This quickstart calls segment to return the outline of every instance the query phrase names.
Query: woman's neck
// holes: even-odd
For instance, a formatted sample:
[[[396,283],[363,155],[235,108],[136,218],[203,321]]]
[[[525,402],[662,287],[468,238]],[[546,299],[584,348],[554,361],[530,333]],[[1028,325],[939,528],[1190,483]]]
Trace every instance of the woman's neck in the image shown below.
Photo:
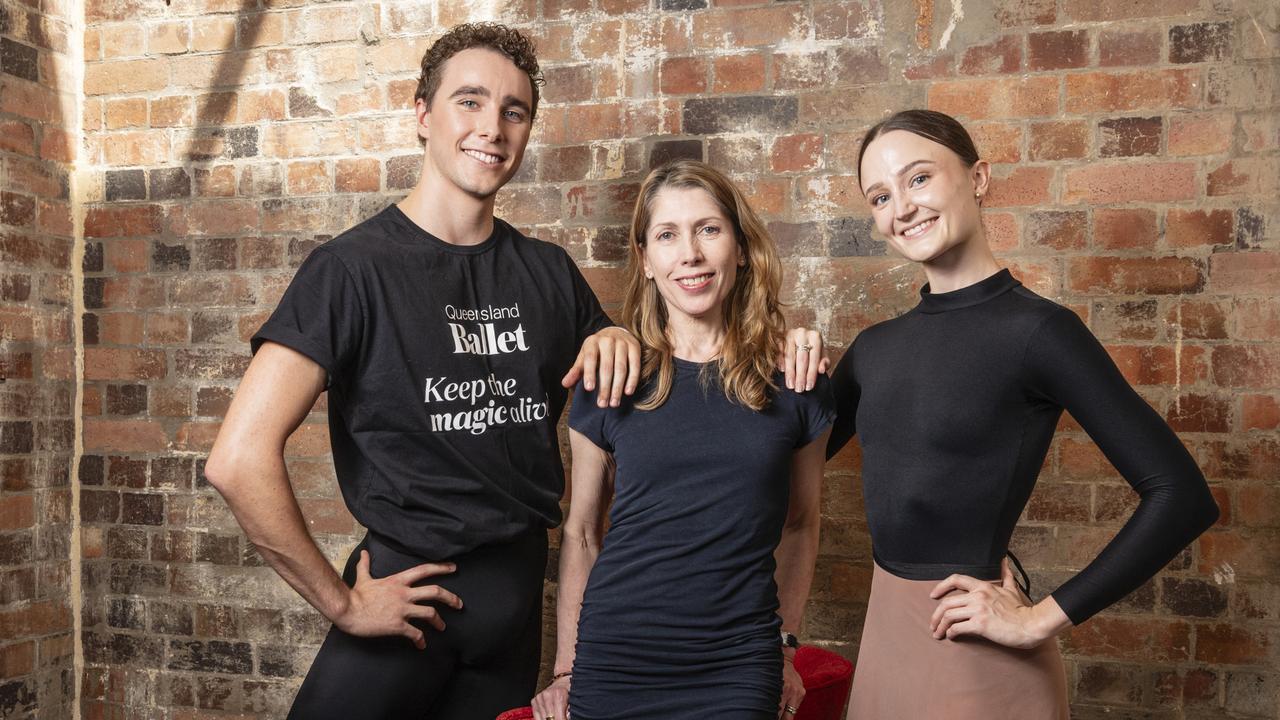
[[[667,336],[672,346],[674,357],[693,362],[708,362],[719,356],[722,350],[725,333],[724,323],[718,318],[696,318],[677,316],[669,317],[667,328]]]
[[[929,284],[929,292],[934,293],[944,293],[970,286],[996,273],[1001,269],[983,236],[978,236],[953,248],[942,255],[922,264]]]

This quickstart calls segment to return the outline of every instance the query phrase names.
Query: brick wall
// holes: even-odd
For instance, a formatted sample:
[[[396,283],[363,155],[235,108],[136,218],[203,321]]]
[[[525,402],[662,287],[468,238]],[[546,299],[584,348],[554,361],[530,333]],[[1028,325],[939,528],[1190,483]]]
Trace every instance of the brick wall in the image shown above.
[[[201,464],[247,358],[247,342],[310,249],[404,194],[421,162],[409,109],[419,55],[443,27],[468,19],[502,19],[535,35],[549,78],[526,165],[500,198],[500,214],[530,232],[565,246],[609,304],[617,302],[627,214],[646,168],[657,159],[693,155],[732,172],[767,218],[785,257],[791,319],[821,328],[839,350],[864,326],[910,308],[922,273],[885,253],[856,189],[853,164],[860,132],[891,110],[923,105],[961,115],[996,168],[985,223],[1001,256],[1030,287],[1079,311],[1145,397],[1172,423],[1201,462],[1224,511],[1221,523],[1156,579],[1119,606],[1063,637],[1076,717],[1274,717],[1280,683],[1280,310],[1278,57],[1280,15],[1262,0],[992,0],[961,2],[618,0],[260,3],[229,0],[90,0],[86,11],[83,164],[92,171],[85,206],[85,457],[80,466],[84,564],[84,708],[90,717],[280,717],[326,625],[264,566],[201,474]],[[1118,528],[1135,499],[1079,429],[1066,420],[1014,542],[1042,591],[1085,564]],[[828,469],[821,556],[805,632],[807,639],[854,656],[869,582],[869,552],[852,449]],[[317,540],[337,563],[360,535],[341,504],[327,459],[323,401],[288,447],[294,484]],[[40,280],[32,280],[30,305],[47,310]]]
[[[0,716],[7,718],[69,718],[74,705],[73,626],[70,477],[73,463],[75,386],[72,368],[74,302],[72,209],[69,196],[70,174],[76,150],[75,132],[79,70],[77,25],[82,11],[75,1],[41,5],[4,0],[0,5]]]

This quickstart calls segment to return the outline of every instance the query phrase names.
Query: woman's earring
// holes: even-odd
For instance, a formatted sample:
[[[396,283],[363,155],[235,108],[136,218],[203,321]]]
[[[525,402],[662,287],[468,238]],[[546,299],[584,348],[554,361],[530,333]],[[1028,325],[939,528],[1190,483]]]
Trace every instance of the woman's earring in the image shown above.
[[[654,279],[652,273],[648,272],[645,273],[645,278],[649,280],[650,280]]]

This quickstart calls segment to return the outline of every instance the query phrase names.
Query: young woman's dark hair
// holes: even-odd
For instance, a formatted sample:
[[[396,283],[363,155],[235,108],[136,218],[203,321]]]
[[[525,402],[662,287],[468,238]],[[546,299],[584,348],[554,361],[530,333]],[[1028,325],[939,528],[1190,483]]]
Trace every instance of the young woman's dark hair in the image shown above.
[[[975,144],[967,131],[957,120],[946,114],[932,110],[912,109],[898,112],[873,126],[866,133],[861,143],[857,160],[857,173],[861,185],[861,165],[864,153],[871,142],[881,135],[894,130],[901,130],[909,132],[941,144],[956,153],[969,168],[980,159]]]

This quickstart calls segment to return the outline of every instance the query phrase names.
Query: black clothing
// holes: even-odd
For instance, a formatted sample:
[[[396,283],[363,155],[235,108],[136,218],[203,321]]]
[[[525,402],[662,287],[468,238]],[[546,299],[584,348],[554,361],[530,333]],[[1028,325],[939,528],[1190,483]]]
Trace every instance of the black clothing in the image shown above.
[[[338,480],[352,516],[397,549],[435,562],[490,544],[500,543],[559,524],[564,475],[555,430],[568,393],[559,383],[586,337],[610,324],[581,273],[561,247],[525,237],[498,219],[488,240],[473,246],[455,246],[427,234],[394,205],[311,252],[273,314],[251,342],[255,351],[265,340],[280,343],[310,357],[327,370],[330,438]]]
[[[827,449],[830,457],[857,431],[862,443],[864,497],[876,562],[893,574],[912,580],[941,579],[954,572],[996,580],[1013,529],[1033,489],[1062,411],[1067,409],[1142,498],[1132,518],[1090,565],[1052,593],[1071,621],[1077,625],[1145,582],[1217,518],[1217,508],[1193,459],[1159,415],[1130,387],[1103,348],[1074,313],[1031,292],[1004,270],[980,282],[953,292],[934,294],[923,288],[919,305],[908,313],[865,329],[833,372],[838,415]]]
[[[676,359],[676,373],[668,400],[656,410],[638,411],[627,397],[620,408],[598,409],[594,395],[578,387],[570,413],[569,425],[612,455],[616,463],[615,492],[608,531],[584,592],[569,701],[574,719],[776,718],[781,689],[781,657],[774,553],[788,512],[792,454],[823,433],[833,417],[829,385],[823,377],[815,389],[802,395],[784,388],[781,373],[772,403],[760,413],[730,401],[712,375],[705,384],[700,376],[705,365]],[[648,397],[646,385],[634,397]]]
[[[440,720],[490,720],[509,708],[525,705],[536,691],[542,624],[542,582],[547,556],[546,532],[540,530],[504,545],[483,547],[457,557],[455,573],[427,578],[420,585],[436,584],[455,592],[465,602],[461,612],[436,604],[447,627],[442,633],[423,622],[413,621],[426,635],[426,648],[418,651],[406,637],[363,638],[331,628],[295,699],[289,720],[333,720],[406,718]],[[370,550],[372,577],[384,577],[420,564],[421,558],[399,553],[372,533],[351,553],[343,579],[352,586],[361,548]]]

